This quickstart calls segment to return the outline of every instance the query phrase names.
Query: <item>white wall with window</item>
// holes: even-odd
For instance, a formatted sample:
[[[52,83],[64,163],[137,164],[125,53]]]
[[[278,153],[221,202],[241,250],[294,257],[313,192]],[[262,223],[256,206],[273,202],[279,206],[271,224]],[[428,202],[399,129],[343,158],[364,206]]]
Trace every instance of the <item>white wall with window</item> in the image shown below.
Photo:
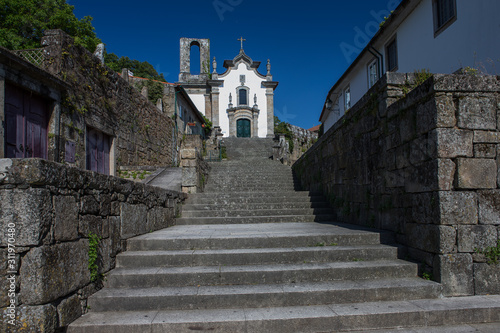
[[[500,10],[500,0],[482,0],[478,1],[462,0],[403,0],[392,16],[370,42],[373,48],[365,49],[358,57],[355,62],[334,86],[327,97],[342,95],[346,86],[350,86],[351,107],[358,102],[374,83],[374,77],[380,77],[375,68],[383,68],[383,72],[392,71],[407,73],[425,69],[433,73],[454,73],[466,67],[471,67],[490,74],[500,74],[500,21],[498,17]],[[331,127],[335,112],[325,106],[320,119],[326,130]],[[383,56],[382,66],[375,67],[374,50]],[[341,102],[340,118],[345,113],[345,102]]]
[[[231,94],[232,105],[237,106],[241,105],[250,107],[254,107],[254,97],[257,96],[257,104],[260,111],[258,119],[258,133],[259,137],[266,137],[267,133],[267,108],[266,89],[262,87],[262,83],[266,78],[260,77],[256,74],[254,69],[249,67],[245,62],[240,62],[236,67],[219,76],[219,80],[224,80],[223,87],[219,87],[219,124],[225,137],[229,135],[229,119],[226,110],[227,110]],[[241,101],[242,97],[246,97],[246,101]],[[241,80],[244,75],[244,81],[243,86]]]
[[[433,73],[453,73],[465,67],[473,67],[490,74],[500,74],[500,22],[498,16],[500,12],[500,1],[492,0],[471,1],[467,0],[421,0],[419,4],[397,28],[396,48],[397,72],[411,72],[422,69],[428,69]],[[387,66],[385,70],[392,70]],[[379,47],[380,52],[385,51]],[[390,55],[386,54],[386,59]]]
[[[379,77],[379,65],[377,59],[375,59],[370,63],[369,63],[367,72],[368,76],[368,88],[371,88],[377,81]]]

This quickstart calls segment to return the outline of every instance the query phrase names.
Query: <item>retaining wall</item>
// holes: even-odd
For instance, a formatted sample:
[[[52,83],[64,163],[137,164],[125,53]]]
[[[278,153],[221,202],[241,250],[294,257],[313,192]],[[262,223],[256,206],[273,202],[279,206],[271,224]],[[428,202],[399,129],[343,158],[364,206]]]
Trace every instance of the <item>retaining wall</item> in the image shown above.
[[[396,233],[398,242],[407,248],[408,257],[424,264],[424,270],[444,286],[444,294],[450,296],[482,294],[500,294],[500,265],[489,265],[485,256],[476,252],[497,245],[500,229],[500,80],[497,76],[436,75],[405,95],[414,74],[388,73],[302,157],[292,166],[304,189],[323,192],[334,206],[339,221],[389,230]]]
[[[0,280],[0,309],[2,316],[0,332],[53,332],[57,329],[66,326],[87,310],[87,298],[102,287],[102,276],[115,267],[115,256],[125,249],[126,239],[171,226],[180,213],[182,201],[186,198],[185,194],[79,169],[40,159],[0,159],[0,261],[2,265]],[[97,270],[89,269],[89,255],[93,254],[89,246],[90,233],[100,238],[97,249]],[[9,325],[10,318],[8,308],[12,299],[14,303],[15,326]],[[9,247],[15,250],[12,262],[7,262]],[[5,292],[9,287],[13,280],[14,298]],[[94,282],[91,277],[92,270],[98,277]],[[6,279],[13,276],[12,280]]]

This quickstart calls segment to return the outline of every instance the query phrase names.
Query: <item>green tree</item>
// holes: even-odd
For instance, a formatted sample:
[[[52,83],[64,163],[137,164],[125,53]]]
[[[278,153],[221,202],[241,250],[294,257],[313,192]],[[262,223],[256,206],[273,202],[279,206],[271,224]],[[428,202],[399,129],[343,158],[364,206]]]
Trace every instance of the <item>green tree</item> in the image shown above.
[[[163,97],[164,85],[162,83],[151,80],[142,80],[140,81],[135,83],[134,85],[137,90],[141,91],[144,86],[147,86],[148,90],[148,100],[152,102],[152,103],[156,103],[158,99]]]
[[[151,64],[146,61],[142,62],[137,60],[133,60],[127,57],[119,57],[113,53],[105,53],[104,57],[106,65],[116,72],[120,73],[123,68],[127,68],[133,72],[134,76],[156,80],[166,82],[163,74],[159,74]]]
[[[23,49],[39,48],[41,39],[45,30],[54,29],[61,29],[74,38],[77,45],[82,45],[90,51],[94,53],[96,47],[101,41],[95,34],[91,16],[86,16],[80,20],[76,18],[73,12],[74,7],[66,3],[66,0],[0,0],[0,45],[12,50]]]

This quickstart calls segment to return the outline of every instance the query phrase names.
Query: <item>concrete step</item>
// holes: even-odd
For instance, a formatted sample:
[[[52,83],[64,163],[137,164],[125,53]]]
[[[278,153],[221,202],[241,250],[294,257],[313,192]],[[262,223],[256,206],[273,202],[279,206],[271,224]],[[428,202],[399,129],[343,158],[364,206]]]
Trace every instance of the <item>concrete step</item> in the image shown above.
[[[283,172],[271,172],[263,170],[261,171],[253,169],[244,170],[236,171],[229,169],[227,170],[220,170],[212,172],[208,175],[212,179],[226,179],[237,180],[241,179],[248,180],[254,179],[256,181],[266,178],[275,180],[286,179],[284,180],[295,179],[292,173],[287,171]]]
[[[244,170],[265,170],[271,172],[277,173],[282,171],[284,172],[291,173],[292,171],[291,167],[280,164],[272,161],[243,160],[241,161],[224,161],[216,165],[214,171],[223,170],[229,170],[233,171]]]
[[[183,218],[203,217],[240,217],[263,216],[287,216],[294,215],[298,216],[303,215],[327,215],[325,214],[333,215],[333,210],[330,208],[292,208],[280,209],[276,208],[272,209],[246,210],[198,210],[187,210],[183,208],[182,215]]]
[[[271,176],[263,176],[258,178],[256,177],[226,177],[222,176],[217,178],[213,177],[209,177],[207,184],[219,185],[236,184],[243,184],[248,185],[255,184],[259,185],[270,184],[270,183],[275,184],[275,183],[282,184],[300,184],[290,177],[282,177],[278,178]]]
[[[277,223],[306,222],[335,222],[335,216],[331,215],[314,215],[289,215],[267,216],[255,216],[233,217],[198,217],[194,218],[188,217],[184,217],[176,219],[176,223],[179,225],[193,225],[216,224],[234,224]]]
[[[213,166],[215,167],[215,171],[219,170],[230,169],[244,169],[248,170],[254,168],[266,169],[272,172],[284,171],[287,172],[292,172],[291,166],[287,166],[280,163],[276,163],[275,161],[259,160],[244,160],[236,161],[228,160]]]
[[[338,304],[330,302],[324,305],[284,307],[240,308],[200,310],[141,311],[125,312],[94,312],[88,313],[69,326],[68,333],[145,332],[173,332],[180,333],[197,331],[216,332],[260,333],[265,332],[281,333],[300,332],[306,333],[359,331],[377,329],[386,331],[403,327],[407,328],[406,332],[411,332],[413,328],[417,329],[426,328],[426,332],[433,332],[438,326],[470,324],[495,323],[489,327],[500,327],[496,323],[500,323],[500,296],[473,296],[436,299],[403,300]]]
[[[200,194],[191,194],[186,201],[186,204],[212,204],[216,205],[221,204],[254,204],[269,203],[273,204],[284,203],[324,203],[325,201],[324,196],[299,196],[291,195],[289,196],[283,193],[265,197],[261,195],[252,195],[252,193],[245,195],[239,195],[231,197],[229,194],[223,196],[219,195],[213,195],[206,193]]]
[[[237,192],[277,192],[281,191],[286,192],[292,192],[296,189],[293,184],[268,184],[264,185],[252,184],[248,185],[244,184],[232,184],[234,185],[229,184],[221,185],[207,184],[205,188],[205,193],[210,193],[225,192],[223,193],[232,192],[230,193]]]
[[[284,175],[281,173],[273,174],[267,173],[256,173],[250,170],[247,172],[242,172],[238,174],[235,174],[230,171],[221,172],[220,174],[214,174],[210,173],[208,180],[210,182],[216,181],[235,182],[256,183],[266,181],[270,181],[274,183],[285,182],[291,182],[297,180],[291,175]],[[227,174],[230,173],[230,176]]]
[[[354,331],[350,331],[350,333],[399,333],[403,332],[414,333],[496,333],[500,332],[500,322],[495,322],[493,323],[477,323],[457,325],[449,325],[426,327],[404,327],[392,329],[370,330]],[[327,333],[333,333],[332,331]]]
[[[377,245],[340,246],[333,243],[316,242],[311,244],[307,247],[279,248],[223,249],[212,250],[203,249],[168,251],[163,250],[149,251],[126,251],[116,256],[116,267],[165,267],[188,266],[214,266],[272,264],[311,263],[329,262],[352,261],[388,260],[398,258],[398,248],[391,246]]]
[[[278,170],[274,168],[257,167],[251,166],[244,167],[230,167],[222,168],[224,167],[219,167],[214,170],[211,170],[210,175],[213,175],[215,179],[218,176],[224,176],[229,177],[236,178],[240,176],[245,177],[255,176],[256,178],[260,178],[257,176],[280,177],[293,177],[293,173],[290,169]]]
[[[321,202],[303,202],[302,200],[297,202],[272,202],[270,203],[266,201],[259,203],[228,203],[224,204],[220,203],[192,204],[183,204],[183,212],[190,211],[200,211],[223,210],[234,210],[238,209],[245,210],[252,210],[275,209],[288,209],[311,208],[329,208],[328,203],[323,201]]]
[[[305,191],[257,191],[255,192],[243,192],[221,193],[213,193],[207,192],[192,194],[189,195],[188,201],[192,201],[198,198],[222,199],[251,198],[266,198],[270,199],[279,198],[285,199],[290,198],[299,198],[302,200],[306,200],[311,197],[322,198],[324,201],[324,198],[321,194],[313,192]]]
[[[139,288],[195,286],[200,285],[208,286],[221,285],[280,284],[286,283],[309,282],[360,280],[388,278],[405,278],[417,276],[417,265],[400,260],[381,260],[379,261],[363,261],[320,263],[310,263],[279,265],[212,266],[176,267],[116,268],[109,273],[105,286],[109,288]]]
[[[178,225],[170,228],[139,236],[127,240],[127,251],[195,250],[218,249],[261,249],[284,248],[312,247],[321,244],[327,245],[336,244],[340,246],[354,246],[388,244],[394,243],[394,234],[389,232],[378,232],[365,228],[343,228],[344,224],[294,223],[271,223],[267,224],[244,224],[196,225]]]
[[[119,289],[110,288],[101,290],[89,299],[88,304],[93,311],[116,311],[179,310],[241,308],[283,307],[292,306],[329,304],[333,299],[337,304],[397,300],[409,300],[431,298],[437,298],[441,292],[441,285],[418,278],[394,279],[390,278],[372,281],[343,281],[265,285],[204,286],[182,287]]]

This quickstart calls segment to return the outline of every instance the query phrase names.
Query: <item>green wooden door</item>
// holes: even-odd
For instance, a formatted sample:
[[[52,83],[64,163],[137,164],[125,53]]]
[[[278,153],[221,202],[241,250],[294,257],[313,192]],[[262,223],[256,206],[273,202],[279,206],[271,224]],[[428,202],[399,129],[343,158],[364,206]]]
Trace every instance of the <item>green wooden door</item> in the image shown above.
[[[250,120],[246,119],[240,119],[238,120],[237,121],[237,137],[251,137],[251,131]]]

